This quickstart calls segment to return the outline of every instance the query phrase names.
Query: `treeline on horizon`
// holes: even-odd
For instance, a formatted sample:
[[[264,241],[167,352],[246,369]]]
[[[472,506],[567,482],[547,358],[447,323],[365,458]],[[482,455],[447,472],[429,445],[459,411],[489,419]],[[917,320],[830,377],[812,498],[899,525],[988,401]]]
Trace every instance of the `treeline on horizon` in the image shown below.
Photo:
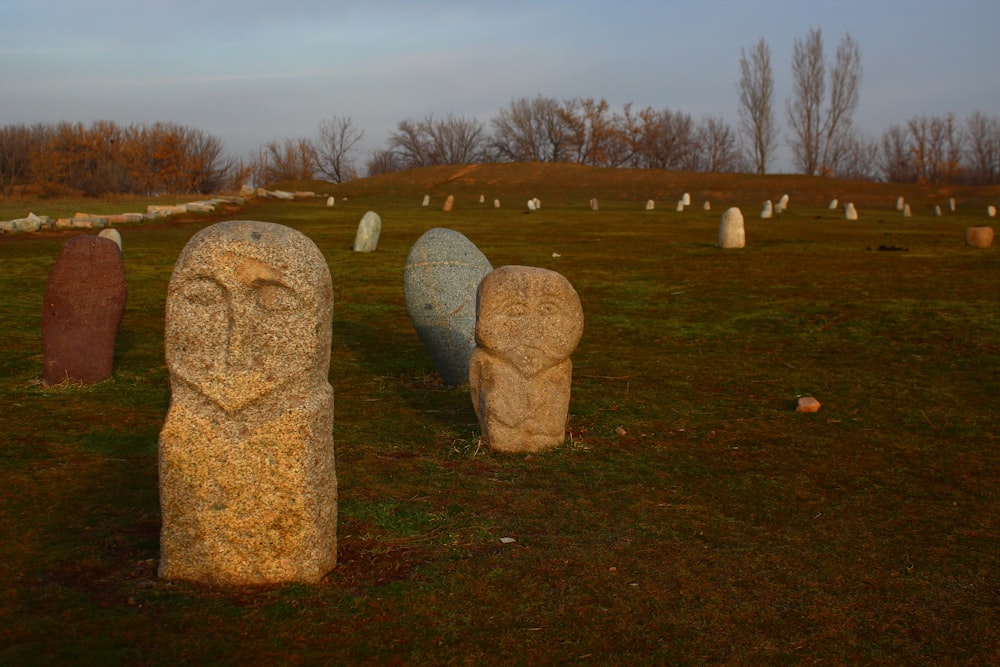
[[[287,180],[322,179],[340,183],[360,177],[434,165],[503,162],[560,162],[602,167],[666,169],[688,171],[746,173],[755,171],[745,136],[719,116],[694,117],[682,111],[647,107],[637,110],[630,103],[615,111],[604,99],[576,98],[561,101],[542,96],[513,100],[487,122],[455,115],[400,121],[384,147],[374,151],[360,164],[355,153],[364,133],[351,117],[335,116],[320,123],[316,137],[289,138],[264,144],[246,159],[227,155],[222,140],[198,129],[170,123],[120,125],[112,121],[48,124],[11,124],[0,127],[0,192],[9,196],[19,184],[40,197],[76,193],[92,196],[105,194],[208,193]],[[913,117],[904,124],[891,126],[876,139],[853,133],[836,163],[824,167],[822,174],[840,178],[892,182],[990,184],[1000,183],[1000,118],[976,112],[961,120],[953,114]]]

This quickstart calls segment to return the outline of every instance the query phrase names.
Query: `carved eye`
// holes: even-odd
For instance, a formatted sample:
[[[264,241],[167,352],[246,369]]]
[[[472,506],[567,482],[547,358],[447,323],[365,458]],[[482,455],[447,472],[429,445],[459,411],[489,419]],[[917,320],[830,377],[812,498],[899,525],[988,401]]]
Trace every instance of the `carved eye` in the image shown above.
[[[301,307],[301,300],[295,292],[290,288],[276,283],[267,282],[255,284],[255,288],[257,293],[257,301],[261,308],[269,311],[280,312],[285,312],[295,310]]]
[[[214,306],[225,302],[226,298],[226,293],[224,287],[214,280],[206,278],[198,278],[190,281],[183,285],[182,292],[183,297],[192,304],[200,306]]]
[[[529,310],[526,303],[520,302],[513,302],[506,305],[502,311],[503,315],[510,318],[518,318],[523,317],[528,314]]]

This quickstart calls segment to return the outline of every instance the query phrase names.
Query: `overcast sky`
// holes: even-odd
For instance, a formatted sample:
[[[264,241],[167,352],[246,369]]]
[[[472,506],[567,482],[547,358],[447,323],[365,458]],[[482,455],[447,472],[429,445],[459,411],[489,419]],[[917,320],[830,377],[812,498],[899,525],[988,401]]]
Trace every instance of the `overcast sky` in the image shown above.
[[[779,124],[784,128],[793,41],[820,27],[829,60],[846,32],[860,44],[864,74],[856,122],[871,136],[917,115],[953,112],[961,119],[976,110],[1000,116],[1000,0],[761,0],[494,0],[490,2],[423,0],[0,0],[0,124],[108,120],[124,124],[166,121],[197,128],[222,139],[230,153],[242,157],[269,140],[317,136],[321,119],[349,115],[366,134],[360,161],[373,149],[382,148],[400,120],[453,114],[487,121],[516,97],[604,97],[616,110],[626,103],[723,117],[736,125],[740,51],[763,37],[771,47]]]

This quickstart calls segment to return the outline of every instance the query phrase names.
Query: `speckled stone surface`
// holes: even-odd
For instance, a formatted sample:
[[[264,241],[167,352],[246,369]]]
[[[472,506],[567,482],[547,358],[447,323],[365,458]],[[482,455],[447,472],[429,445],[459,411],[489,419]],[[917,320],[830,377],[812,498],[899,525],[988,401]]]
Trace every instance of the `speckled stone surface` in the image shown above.
[[[124,267],[119,247],[110,239],[87,235],[72,237],[63,247],[49,275],[43,305],[41,323],[43,347],[43,381],[50,385],[66,382],[90,384],[108,379],[112,376],[116,338],[126,303],[127,291]]]
[[[738,207],[731,207],[725,212],[721,218],[718,238],[718,248],[741,248],[745,247],[745,232],[744,219],[742,213]]]
[[[442,379],[447,385],[458,386],[468,381],[469,362],[474,344],[476,290],[480,282],[493,268],[486,257],[467,237],[456,231],[443,228],[434,228],[423,234],[411,247],[404,270],[404,294],[409,318]]]
[[[254,221],[232,221],[215,224],[197,233],[184,248],[175,265],[167,293],[165,344],[172,400],[159,440],[159,474],[162,521],[159,576],[225,586],[318,581],[336,565],[337,488],[333,436],[333,392],[328,380],[333,300],[329,269],[319,249],[304,235],[283,225]]]
[[[379,215],[372,211],[367,211],[360,221],[357,229],[352,251],[357,252],[370,253],[376,251],[381,231],[381,219]]]
[[[470,391],[484,444],[497,451],[512,452],[534,452],[553,448],[564,442],[572,382],[572,355],[582,336],[585,321],[579,295],[566,278],[557,272],[537,267],[505,266],[493,271],[480,282],[477,301],[476,345],[472,355],[469,374]]]

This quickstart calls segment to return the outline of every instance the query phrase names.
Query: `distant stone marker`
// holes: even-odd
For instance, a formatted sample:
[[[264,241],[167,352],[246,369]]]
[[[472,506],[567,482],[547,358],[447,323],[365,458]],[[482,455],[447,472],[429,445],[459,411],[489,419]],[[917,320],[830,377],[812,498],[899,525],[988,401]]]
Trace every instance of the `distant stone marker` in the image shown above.
[[[599,209],[599,204],[597,199],[595,198],[591,198],[589,202],[589,206],[592,211],[598,211]]]
[[[646,201],[645,210],[648,210],[647,211],[656,209],[655,208],[655,204],[654,200],[650,199]]]
[[[957,207],[955,198],[949,198],[949,208],[951,212],[955,212]]]
[[[435,228],[426,232],[413,244],[407,258],[403,276],[405,301],[409,318],[440,376],[447,385],[456,386],[468,382],[469,362],[474,344],[476,290],[481,280],[493,269],[486,256],[466,237],[457,231],[443,228]]]
[[[122,238],[120,232],[114,228],[105,228],[99,232],[98,236],[101,237],[106,238],[114,242],[121,251],[122,247]]]
[[[908,218],[912,216],[912,214],[910,204],[906,203],[905,202],[903,209],[903,216],[904,218]]]
[[[381,220],[379,215],[372,211],[367,211],[360,221],[356,232],[356,236],[352,248],[354,252],[370,253],[376,251],[381,231]]]
[[[722,216],[719,229],[718,244],[718,248],[743,248],[745,245],[745,228],[743,215],[738,207],[731,207]]]
[[[990,205],[988,206],[987,207],[987,216],[991,218],[995,218],[997,214],[997,210],[995,206],[994,205]]]
[[[899,196],[897,199],[896,204],[896,209],[899,211],[903,211],[904,209],[905,204],[905,200],[903,196]]]
[[[710,211],[712,207],[710,201],[706,200],[703,205],[703,210],[706,211]]]
[[[684,207],[685,206],[690,206],[691,202],[690,194],[685,192],[682,196],[681,201]]]
[[[422,202],[422,206],[425,207],[429,206],[430,201],[430,197],[429,195],[425,195]]]
[[[852,201],[844,205],[845,213],[845,220],[858,220],[858,213]]]
[[[775,208],[775,212],[780,214],[787,210],[789,203],[789,194],[783,194],[780,198]]]
[[[43,354],[43,382],[52,386],[64,382],[91,384],[108,379],[112,376],[115,344],[127,297],[127,289],[121,250],[111,239],[81,234],[68,240],[61,250],[49,275],[45,293],[41,319]]]
[[[485,202],[485,195],[481,194],[479,197],[479,203],[481,204]]]
[[[994,238],[994,230],[988,226],[981,226],[977,227],[970,227],[966,229],[965,236],[965,242],[967,246],[978,248],[987,248],[991,246]]]
[[[494,204],[494,208],[500,208],[500,200],[498,199],[494,199],[493,206]]]
[[[447,212],[452,210],[454,205],[454,196],[449,194],[443,206],[443,211]]]
[[[272,223],[246,220],[217,223],[196,233],[180,253],[167,288],[165,350],[171,390],[170,407],[159,437],[159,484],[162,521],[159,574],[166,579],[241,586],[292,582],[317,583],[336,566],[337,489],[333,436],[333,391],[328,381],[333,301],[331,279],[326,260],[313,242],[296,230]]]
[[[934,215],[938,217],[942,216],[942,210],[940,206],[941,205],[935,205],[934,208]]]
[[[332,196],[329,196],[326,201],[326,205],[327,207],[331,207],[335,206],[336,199]]]
[[[675,210],[678,212],[683,212],[685,209],[685,205],[683,201],[683,199],[677,201]]]
[[[761,213],[760,215],[761,219],[768,219],[772,218],[774,214],[772,200],[768,200],[764,202]]]
[[[567,279],[559,273],[542,268],[521,266],[503,266],[483,278],[478,290],[475,345],[469,369],[470,392],[484,444],[499,452],[536,452],[558,446],[564,442],[572,379],[572,362],[570,358],[583,333],[584,317],[579,297]]]
[[[830,210],[835,210],[840,207],[839,206],[839,202],[837,198],[833,198],[830,202],[828,206],[829,211]]]

